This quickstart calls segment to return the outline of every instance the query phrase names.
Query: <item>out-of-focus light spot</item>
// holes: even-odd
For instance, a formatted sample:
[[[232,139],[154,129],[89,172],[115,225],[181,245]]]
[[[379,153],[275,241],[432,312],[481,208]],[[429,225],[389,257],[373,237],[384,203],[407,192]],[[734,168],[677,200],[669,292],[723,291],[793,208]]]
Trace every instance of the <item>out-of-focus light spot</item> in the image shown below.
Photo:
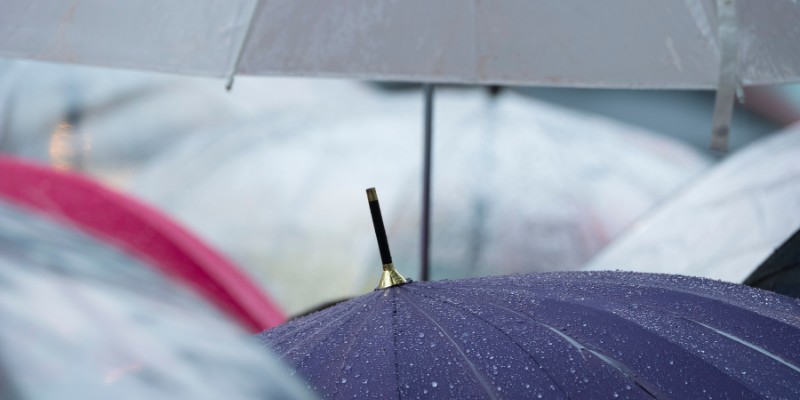
[[[59,122],[51,134],[48,150],[51,163],[56,169],[67,170],[74,169],[80,158],[91,152],[92,144],[87,135],[81,135],[76,132],[73,125],[67,122]]]
[[[69,162],[73,155],[74,151],[72,144],[72,125],[65,122],[60,122],[52,132],[49,144],[49,154],[52,165],[57,169],[68,170],[71,166]]]

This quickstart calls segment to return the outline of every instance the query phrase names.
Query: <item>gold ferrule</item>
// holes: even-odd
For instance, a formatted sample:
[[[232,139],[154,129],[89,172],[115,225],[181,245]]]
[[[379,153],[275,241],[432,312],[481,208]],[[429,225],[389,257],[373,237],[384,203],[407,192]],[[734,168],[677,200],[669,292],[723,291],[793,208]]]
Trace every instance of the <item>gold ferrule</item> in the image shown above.
[[[368,200],[369,202],[373,202],[378,201],[377,193],[376,192],[375,188],[368,188],[367,191]]]
[[[383,271],[379,282],[378,289],[383,289],[394,286],[400,285],[409,282],[395,269],[394,264],[391,263],[383,265]]]

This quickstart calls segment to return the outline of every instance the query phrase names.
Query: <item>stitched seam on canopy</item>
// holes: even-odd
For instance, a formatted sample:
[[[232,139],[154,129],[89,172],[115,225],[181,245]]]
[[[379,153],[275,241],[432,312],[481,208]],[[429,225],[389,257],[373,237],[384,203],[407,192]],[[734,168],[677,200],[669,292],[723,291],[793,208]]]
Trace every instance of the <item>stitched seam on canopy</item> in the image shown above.
[[[324,313],[315,313],[301,319],[290,321],[283,325],[267,330],[257,335],[264,340],[270,342],[270,346],[274,347],[278,347],[282,344],[290,340],[297,332],[308,331],[310,326],[312,326],[317,323],[317,320],[324,320],[327,315]],[[344,312],[341,316],[347,315]]]
[[[548,371],[544,369],[542,365],[537,361],[535,357],[531,354],[519,343],[515,340],[506,332],[478,315],[474,312],[451,302],[444,298],[440,297],[436,298],[420,293],[421,296],[429,298],[433,300],[437,300],[452,307],[468,312],[476,318],[484,322],[488,325],[504,334],[510,341],[526,354],[528,355],[535,365],[539,367],[555,386],[559,388],[568,399],[570,398],[566,390],[562,387],[558,383]]]
[[[296,343],[291,347],[285,351],[280,354],[278,358],[283,359],[290,353],[303,345],[309,341],[316,338],[319,334],[322,331],[326,328],[343,319],[354,314],[357,314],[358,309],[353,309],[348,313],[344,313],[340,316],[335,318],[317,329],[310,335],[304,339]],[[322,343],[324,339],[331,335],[335,331],[332,330],[322,338],[318,339],[318,343]],[[311,355],[311,352],[309,351],[307,356],[300,360],[297,360],[298,362],[303,360]],[[355,318],[354,315],[351,319]]]
[[[429,315],[417,305],[405,294],[401,291],[399,291],[400,296],[404,297],[410,305],[416,309],[419,313],[425,317],[438,328],[441,333],[446,337],[466,362],[474,377],[490,398],[498,400],[501,398],[494,392],[489,384],[487,379],[477,368],[471,360],[467,357],[465,353],[458,344],[446,330],[440,325]]]
[[[307,330],[310,325],[315,324],[317,320],[324,319],[328,314],[320,311],[288,323],[266,331],[265,332],[264,338],[268,338],[273,335],[277,337],[288,337],[292,334],[299,331]],[[359,305],[370,302],[369,298],[357,299],[351,300],[351,307],[345,308],[348,312],[354,310],[353,303],[355,303]],[[286,341],[271,340],[273,347]],[[347,314],[346,313],[342,313],[341,317]],[[335,322],[335,318],[334,320],[330,322]]]
[[[749,304],[743,305],[726,302],[714,297],[710,297],[699,293],[687,291],[672,287],[655,284],[644,284],[643,287],[661,289],[669,292],[683,294],[703,299],[728,306],[733,306],[754,314],[758,316],[795,329],[800,328],[775,317],[763,314],[750,308]],[[502,289],[517,289],[536,292],[541,291],[553,294],[553,290],[543,286],[538,287],[526,286],[512,283],[507,285],[503,285]],[[464,289],[490,291],[487,289],[501,288],[497,287],[487,286],[476,283],[465,285],[449,285],[446,289]],[[594,285],[602,285],[606,287],[617,287],[629,289],[641,289],[641,286],[634,286],[630,284],[619,283],[604,281],[591,282]],[[769,310],[774,313],[779,314],[787,319],[791,319],[795,315],[779,310]],[[564,279],[568,282],[584,283],[586,282]],[[431,289],[444,289],[441,287],[431,287]],[[658,274],[662,276],[667,274]]]
[[[723,330],[686,317],[677,316],[678,317],[690,322],[697,324],[715,333],[740,344],[759,352],[793,370],[796,372],[800,373],[800,367],[799,367],[777,355],[763,348],[737,336]]]
[[[391,318],[392,341],[394,358],[395,362],[395,376],[397,392],[397,396],[398,400],[402,399],[402,393],[400,389],[399,368],[399,361],[397,351],[397,332],[396,328],[397,300],[397,295],[396,291],[390,288],[392,294],[392,298],[393,310]]]
[[[373,320],[368,317],[375,313],[378,309],[378,307],[373,307],[372,309],[364,313],[364,317],[362,322],[359,326],[350,336],[352,339],[348,348],[342,355],[342,361],[341,365],[339,369],[340,373],[336,378],[335,382],[339,382],[343,376],[342,374],[346,363],[347,357],[352,350],[359,336],[358,332],[359,333],[368,322],[373,322]],[[340,391],[338,386],[334,391],[333,395],[334,399]]]
[[[624,363],[598,350],[594,349],[579,341],[575,338],[567,334],[562,332],[550,325],[534,318],[503,306],[490,302],[478,300],[482,303],[506,310],[512,313],[528,319],[554,332],[562,339],[568,339],[576,343],[581,347],[576,349],[580,353],[581,348],[586,350],[594,354],[598,359],[612,367],[616,371],[620,373],[632,382],[649,396],[657,400],[658,398],[655,393],[645,387],[642,382],[646,383],[651,386],[656,386],[644,379],[638,380],[630,367]],[[604,358],[611,360],[620,365],[619,366],[605,360]],[[624,369],[620,368],[621,365]]]
[[[663,336],[640,324],[633,320],[626,319],[610,311],[599,308],[594,306],[589,303],[578,303],[561,299],[547,297],[543,297],[543,299],[556,302],[560,302],[588,308],[596,311],[602,314],[609,314],[625,320],[647,332],[672,344],[679,349],[683,350],[686,354],[708,365],[721,372],[726,376],[737,382],[752,393],[758,396],[762,395],[758,391],[751,387],[745,382],[717,366],[696,355],[689,350],[685,348],[679,343],[674,342]],[[666,314],[676,317],[683,318],[671,312],[654,307],[642,305],[642,307],[647,308]]]
[[[721,372],[726,376],[735,381],[755,395],[760,396],[759,392],[734,375],[696,355],[689,350],[685,348],[679,343],[674,342],[663,336],[662,336],[646,327],[639,324],[632,320],[626,319],[614,313],[604,309],[593,306],[591,303],[578,303],[566,300],[542,296],[542,298],[550,301],[570,304],[594,310],[602,314],[609,314],[622,319],[630,323],[639,327],[646,332],[674,345],[679,349],[683,350],[684,353],[693,358],[699,360],[703,363],[708,365]],[[669,311],[654,307],[643,305],[641,307],[646,308],[678,318],[682,317]],[[543,289],[544,293],[550,291]],[[525,287],[518,287],[523,289]]]

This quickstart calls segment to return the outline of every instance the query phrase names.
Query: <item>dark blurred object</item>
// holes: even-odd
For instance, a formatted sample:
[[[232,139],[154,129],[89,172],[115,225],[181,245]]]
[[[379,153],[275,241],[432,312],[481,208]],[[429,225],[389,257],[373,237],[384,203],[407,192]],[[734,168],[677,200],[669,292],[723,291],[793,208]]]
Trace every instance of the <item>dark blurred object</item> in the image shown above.
[[[83,400],[200,399],[305,399],[311,396],[269,353],[256,347],[246,333],[203,299],[140,260],[86,234],[64,219],[0,199],[0,354],[0,398],[18,400],[79,399]]]
[[[776,292],[785,295],[797,298],[800,298],[800,230],[798,230],[785,242],[744,281],[744,284]]]
[[[112,191],[79,175],[59,171],[13,158],[0,156],[0,198],[23,206],[64,222],[72,223],[75,228],[100,238],[142,260],[153,267],[185,282],[246,327],[254,331],[277,325],[285,319],[282,312],[229,261],[161,213],[129,197]]]

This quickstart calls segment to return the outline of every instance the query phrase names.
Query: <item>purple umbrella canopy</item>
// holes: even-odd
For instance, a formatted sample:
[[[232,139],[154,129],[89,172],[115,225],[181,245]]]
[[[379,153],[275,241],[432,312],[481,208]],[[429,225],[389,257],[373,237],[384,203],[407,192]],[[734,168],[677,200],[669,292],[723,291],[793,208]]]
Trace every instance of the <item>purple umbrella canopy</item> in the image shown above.
[[[413,282],[378,290],[261,333],[256,337],[275,352],[325,398],[531,398],[799,398],[800,390],[800,301],[736,284],[686,276],[607,271],[603,272],[558,272],[431,282]]]

